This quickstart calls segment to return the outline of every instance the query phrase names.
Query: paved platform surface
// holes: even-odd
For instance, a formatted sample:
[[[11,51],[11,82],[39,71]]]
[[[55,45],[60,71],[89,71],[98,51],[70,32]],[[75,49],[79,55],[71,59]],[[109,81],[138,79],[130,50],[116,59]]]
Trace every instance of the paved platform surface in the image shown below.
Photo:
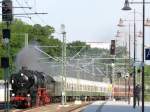
[[[128,104],[128,102],[122,101],[109,101],[103,102],[97,101],[88,106],[83,110],[81,111],[84,112],[141,112],[141,106],[137,107],[134,109],[132,105],[133,104]],[[146,102],[148,103],[145,103],[145,112],[150,112],[150,103]]]

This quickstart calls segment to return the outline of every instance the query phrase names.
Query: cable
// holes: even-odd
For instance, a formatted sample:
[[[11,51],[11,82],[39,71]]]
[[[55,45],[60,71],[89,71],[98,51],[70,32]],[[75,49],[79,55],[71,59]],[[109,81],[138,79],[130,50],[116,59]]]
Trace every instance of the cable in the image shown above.
[[[45,19],[44,21],[43,18],[41,18],[38,14],[36,15],[41,21],[42,22],[47,25],[48,25],[46,21],[45,23]],[[30,8],[31,11],[36,13],[37,12],[36,9],[36,0],[34,0],[35,11],[31,9]],[[28,1],[24,0],[25,4],[29,7],[30,7],[30,4],[29,6]]]
[[[31,18],[24,9],[25,8],[22,8],[23,12],[29,17],[27,18]],[[17,0],[16,0],[17,4],[22,7],[19,1]],[[30,20],[33,24],[37,23],[31,19]]]
[[[37,9],[36,6],[36,0],[34,0],[35,11]]]

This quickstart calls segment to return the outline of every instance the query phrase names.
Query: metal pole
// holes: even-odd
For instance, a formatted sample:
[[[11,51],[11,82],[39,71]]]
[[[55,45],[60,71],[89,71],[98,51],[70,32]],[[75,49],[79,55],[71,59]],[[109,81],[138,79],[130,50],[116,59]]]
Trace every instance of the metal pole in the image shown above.
[[[128,81],[128,104],[130,104],[130,74],[129,74]],[[130,73],[130,43],[131,39],[130,32],[130,22],[129,25],[129,73]]]
[[[127,69],[127,57],[126,59],[127,55],[124,56],[126,56],[125,59],[125,77],[124,75],[125,81],[125,102],[127,99],[127,93],[126,95],[127,91],[127,85],[126,81]],[[125,39],[125,54],[127,54],[127,45],[126,36]]]
[[[124,76],[124,78],[125,90],[124,89],[125,95],[125,102],[126,100],[126,78]]]
[[[121,96],[120,93],[120,76],[118,79],[118,86],[119,98]]]
[[[143,0],[143,39],[142,46],[143,44],[142,49],[142,112],[144,112],[144,52],[145,38],[145,28],[144,24],[145,20],[145,0]]]
[[[62,89],[61,87],[62,91],[62,105],[66,104],[66,32],[65,31],[62,31],[63,39],[62,52]],[[61,26],[62,30],[64,30],[65,25],[64,27],[63,23]]]
[[[130,43],[131,39],[130,30],[130,22],[129,25],[129,67],[130,65]]]
[[[66,32],[64,32],[66,31],[62,32],[63,36],[63,74],[65,79],[63,80],[65,80],[64,83],[64,104],[66,104]]]
[[[4,68],[4,77],[5,83],[4,81],[5,87],[5,105],[4,106],[5,108],[4,112],[8,112],[9,110],[8,97],[9,96],[8,93],[9,89],[8,88],[8,70],[9,72],[8,68]]]
[[[63,48],[64,44],[62,42],[62,75],[61,79],[62,77],[61,82],[61,93],[62,91],[61,96],[62,96],[61,99],[61,104],[64,105],[64,73],[63,75],[64,71],[64,65],[63,67],[64,63],[63,65],[64,61],[63,59],[65,58],[63,58],[64,56]]]
[[[136,102],[135,94],[135,90],[136,80],[135,81],[136,69],[135,64],[136,58],[135,60],[136,56],[135,57],[136,53],[136,29],[135,16],[135,8],[134,11],[134,64],[133,77],[133,91],[134,89],[133,96],[133,108],[135,108]]]
[[[5,112],[9,112],[9,100],[8,102],[9,96],[9,84],[8,79],[9,81],[9,75],[10,71],[9,70],[9,66],[8,68],[4,68],[4,73],[5,77],[4,75],[5,85]],[[9,57],[10,57],[10,45],[9,41],[6,45],[6,56]],[[8,21],[6,24],[7,24],[7,30],[9,26],[9,25]]]
[[[6,74],[7,74],[6,78],[6,82],[7,94],[7,98],[6,96],[7,102],[7,111],[9,112],[9,81],[10,71],[10,67],[8,68],[6,68]],[[10,57],[10,44],[8,42],[8,57]]]
[[[113,62],[111,66],[112,68],[112,76],[111,74],[112,78],[112,86],[116,85],[115,84],[114,75],[115,63]],[[112,96],[112,99],[114,99],[114,93]]]
[[[79,69],[80,71],[79,66],[79,58],[77,61],[77,68],[76,66],[77,70],[77,89],[78,93],[77,94],[78,98],[76,98],[76,100],[80,100],[80,80],[79,82],[80,78],[80,73]]]
[[[25,33],[25,47],[28,47],[28,33]]]
[[[65,105],[66,103],[66,32],[64,32],[64,38],[63,36],[64,40],[64,70],[65,82],[65,87],[64,85],[65,89]]]
[[[94,66],[95,68],[94,62],[95,62],[93,58],[92,59],[92,71],[93,79],[92,79],[94,82],[95,78],[95,73]],[[91,96],[92,98],[93,91],[91,89]]]
[[[106,72],[107,76],[109,75],[108,66],[110,65],[106,64]],[[106,77],[106,78],[107,78],[108,77]]]
[[[9,70],[9,68],[4,68],[4,84],[5,88],[4,92],[5,90],[4,97],[5,101],[4,106],[4,112],[9,112],[9,104],[8,100],[9,94],[8,96],[9,92],[9,89],[8,84],[9,86],[8,82]],[[6,44],[6,54],[5,55],[9,57],[9,44],[10,43]]]

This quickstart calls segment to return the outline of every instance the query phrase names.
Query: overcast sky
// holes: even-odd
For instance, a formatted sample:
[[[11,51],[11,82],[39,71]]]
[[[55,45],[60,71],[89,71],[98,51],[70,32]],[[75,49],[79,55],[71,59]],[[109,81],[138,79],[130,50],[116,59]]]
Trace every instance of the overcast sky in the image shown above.
[[[30,24],[40,24],[45,25],[47,24],[52,26],[55,28],[57,32],[60,32],[60,25],[65,23],[67,35],[67,41],[72,41],[79,40],[89,42],[110,42],[110,40],[115,38],[116,33],[119,28],[117,26],[120,17],[124,19],[126,19],[133,18],[133,14],[125,11],[122,11],[121,8],[123,7],[124,3],[125,0],[13,0],[14,5],[17,6],[31,6],[32,8],[32,12],[36,11],[39,12],[46,12],[49,14],[45,15],[32,16],[32,20],[31,20],[27,18],[21,18],[21,19]],[[31,12],[31,10],[25,9],[16,9],[15,8],[14,13],[20,12],[24,13]],[[132,8],[136,8],[137,11],[140,12],[142,11],[140,7],[142,5],[131,5]],[[141,30],[141,26],[140,29],[138,27],[137,30]],[[136,15],[140,17],[141,17],[141,15],[139,16],[138,14]],[[132,1],[136,1],[134,0],[129,0]],[[138,1],[142,1],[140,0],[135,0]],[[147,15],[149,16],[149,12]]]
[[[47,12],[48,14],[46,15],[32,16],[32,21],[26,18],[20,18],[22,19],[28,23],[33,24],[40,23],[38,24],[46,25],[44,24],[52,25],[59,33],[60,26],[61,24],[65,24],[67,33],[67,39],[68,41],[79,40],[91,42],[95,41],[104,42],[110,42],[110,38],[111,40],[115,34],[117,30],[117,26],[116,25],[118,21],[121,16],[122,11],[120,9],[122,8],[124,0],[12,0],[14,1],[14,5],[22,5],[26,6],[28,5],[33,7],[32,11],[43,12]],[[14,13],[19,12],[17,8],[16,10],[15,8]],[[25,12],[23,10],[19,8],[19,11]],[[26,12],[30,12],[31,11],[26,9],[25,11]]]

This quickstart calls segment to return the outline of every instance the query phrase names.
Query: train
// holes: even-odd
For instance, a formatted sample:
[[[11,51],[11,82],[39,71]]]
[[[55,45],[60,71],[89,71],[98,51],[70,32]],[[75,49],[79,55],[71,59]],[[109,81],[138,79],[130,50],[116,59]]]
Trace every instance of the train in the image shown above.
[[[114,85],[113,86],[112,91],[112,95],[115,100],[127,100],[128,99],[129,100],[132,96],[133,98],[133,85],[128,86],[130,85],[124,85],[116,84]]]
[[[105,100],[109,98],[114,96],[116,98],[120,97],[124,97],[125,94],[121,94],[119,97],[117,94],[118,90],[116,84],[113,88],[113,85],[109,83],[94,81],[87,80],[70,77],[65,78],[61,76],[53,76],[53,77],[42,72],[39,72],[34,70],[30,70],[25,67],[24,67],[17,73],[12,74],[10,80],[11,85],[10,98],[10,103],[14,106],[18,108],[25,108],[42,105],[48,104],[52,102],[60,102],[63,95],[64,93],[67,101],[73,101],[78,98],[78,99],[85,100]],[[61,83],[65,80],[65,91],[62,92],[62,88],[64,88],[64,84]],[[120,85],[120,90],[124,91]]]

